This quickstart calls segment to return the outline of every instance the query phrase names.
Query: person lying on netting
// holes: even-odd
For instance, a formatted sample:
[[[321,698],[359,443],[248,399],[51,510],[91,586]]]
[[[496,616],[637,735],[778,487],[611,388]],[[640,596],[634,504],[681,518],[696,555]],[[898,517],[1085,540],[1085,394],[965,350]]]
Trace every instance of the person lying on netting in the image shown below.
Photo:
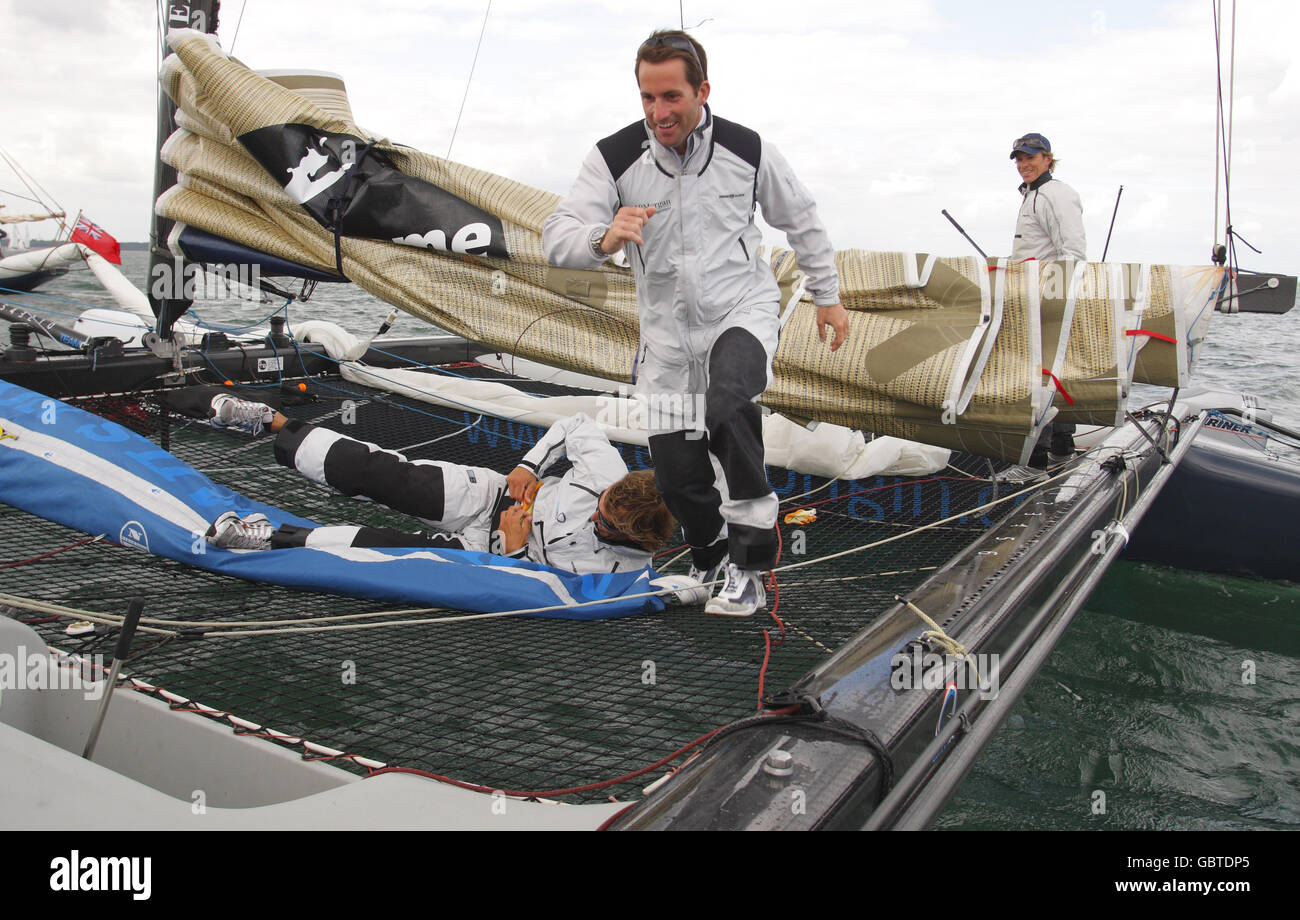
[[[374,501],[425,521],[439,532],[412,534],[389,528],[347,525],[314,528],[272,527],[263,514],[222,513],[208,531],[209,543],[230,549],[266,549],[296,546],[434,547],[469,550],[526,559],[583,574],[638,569],[650,564],[651,556],[666,544],[676,525],[656,489],[652,471],[630,472],[597,423],[582,413],[556,422],[508,476],[491,469],[435,460],[407,460],[403,455],[303,421],[292,420],[267,406],[224,395],[214,398],[214,419],[225,417],[227,426],[254,428],[235,420],[240,416],[257,418],[275,436],[274,451],[277,462],[357,499]],[[563,477],[538,478],[565,456],[573,466]]]
[[[288,417],[266,405],[222,394],[212,399],[211,424],[259,433],[264,427],[275,435],[274,451],[277,462],[357,499],[374,501],[425,521],[439,532],[414,534],[384,527],[340,525],[305,528],[285,524],[276,529],[260,512],[241,517],[229,510],[215,520],[206,534],[208,542],[225,549],[264,550],[292,547],[429,547],[477,551],[525,559],[582,575],[637,570],[649,565],[673,534],[676,523],[661,499],[652,470],[630,472],[597,423],[583,413],[557,421],[507,476],[492,469],[431,460],[409,460],[399,453]],[[684,576],[672,576],[678,603],[696,603],[696,582],[684,584]],[[541,478],[550,467],[567,456],[572,468],[562,476]]]

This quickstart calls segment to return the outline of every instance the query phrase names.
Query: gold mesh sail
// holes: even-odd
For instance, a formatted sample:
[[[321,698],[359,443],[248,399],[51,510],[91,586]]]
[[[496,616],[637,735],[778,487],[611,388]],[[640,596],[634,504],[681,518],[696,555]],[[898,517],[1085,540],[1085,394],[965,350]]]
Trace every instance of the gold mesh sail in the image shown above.
[[[811,298],[801,296],[783,329],[765,405],[794,419],[814,419],[1021,462],[1054,409],[1061,420],[1115,424],[1131,380],[1172,386],[1186,384],[1194,345],[1203,340],[1222,268],[1025,262],[847,250],[836,253],[842,302],[850,313],[849,341],[834,355],[818,337]],[[329,110],[224,55],[210,37],[182,30],[168,34],[174,53],[163,65],[163,87],[180,108],[179,129],[164,147],[163,158],[181,174],[180,184],[158,200],[159,214],[262,251],[323,270],[335,271],[335,237],[285,191],[291,177],[270,175],[237,139],[259,129],[288,124],[366,140],[405,174],[432,184],[499,218],[509,259],[343,236],[339,245],[343,273],[367,291],[445,330],[548,365],[624,381],[631,380],[638,341],[635,289],[630,271],[608,264],[598,272],[548,267],[542,253],[541,228],[560,196],[371,136],[353,123],[341,85],[332,88]],[[792,252],[776,249],[770,261],[785,298],[797,287],[798,270]]]

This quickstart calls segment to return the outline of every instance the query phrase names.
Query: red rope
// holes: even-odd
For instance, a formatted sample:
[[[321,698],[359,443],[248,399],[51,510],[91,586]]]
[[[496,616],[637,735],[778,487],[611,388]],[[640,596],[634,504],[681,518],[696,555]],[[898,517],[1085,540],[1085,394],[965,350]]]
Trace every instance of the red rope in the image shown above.
[[[613,814],[607,819],[596,829],[598,832],[607,830],[619,819],[625,814],[634,808],[638,803],[634,802],[628,804],[626,807]]]
[[[665,548],[656,553],[651,557],[654,559],[658,559],[663,556],[677,553],[688,548],[690,544],[682,544],[678,546]]]
[[[764,628],[763,633],[765,644],[765,651],[763,661],[760,670],[758,684],[758,697],[757,710],[761,711],[763,707],[763,700],[765,677],[765,673],[770,659],[771,645],[770,631]]]
[[[1155,339],[1173,344],[1178,344],[1176,339],[1150,330],[1140,329],[1126,330],[1126,336],[1133,336],[1144,335]]]
[[[64,547],[57,549],[26,559],[4,564],[0,564],[0,570],[17,567],[44,559],[70,550],[95,541],[100,537],[89,537]]]
[[[1054,384],[1065,400],[1068,405],[1074,405],[1074,400],[1067,392],[1058,378],[1048,369],[1044,368],[1041,373],[1049,376]]]
[[[728,726],[720,726],[691,741],[671,754],[648,766],[616,778],[586,785],[551,790],[535,791],[507,790],[460,781],[438,774],[407,767],[386,767],[370,771],[367,778],[387,773],[404,773],[422,776],[460,788],[478,792],[497,793],[520,798],[545,798],[596,790],[627,782],[663,766],[687,751],[706,742]],[[772,711],[771,716],[786,715],[797,710],[797,705]]]
[[[757,698],[757,710],[762,711],[766,671],[770,661],[771,650],[773,646],[769,630],[764,628],[763,633],[765,645],[765,652],[759,674]],[[766,575],[773,593],[773,605],[769,613],[780,628],[781,638],[776,644],[781,644],[785,637],[785,626],[777,614],[779,607],[779,585],[775,573],[769,570]],[[778,567],[783,550],[783,540],[779,522],[774,526],[778,539],[778,550],[774,567]]]

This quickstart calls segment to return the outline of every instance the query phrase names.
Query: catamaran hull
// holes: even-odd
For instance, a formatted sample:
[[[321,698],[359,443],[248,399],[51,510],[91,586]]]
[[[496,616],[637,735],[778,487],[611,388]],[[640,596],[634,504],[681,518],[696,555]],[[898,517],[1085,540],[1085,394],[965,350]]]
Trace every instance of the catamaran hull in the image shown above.
[[[1166,489],[1158,496],[1150,512],[1127,549],[1126,558],[1199,571],[1300,582],[1300,544],[1296,528],[1300,517],[1300,477],[1295,466],[1260,451],[1245,452],[1234,450],[1209,437],[1201,437],[1190,451]]]
[[[4,688],[0,717],[0,811],[5,829],[152,830],[375,829],[595,829],[624,806],[607,804],[565,806],[495,797],[409,775],[387,774],[365,779],[306,757],[301,744],[273,744],[264,739],[265,729],[236,722],[213,710],[209,718],[174,709],[168,703],[138,690],[121,687],[113,696],[92,761],[80,756],[104,691],[103,675],[83,681],[68,676],[66,667],[45,669],[44,687]],[[45,642],[28,626],[0,616],[0,660],[29,663],[49,658]],[[34,683],[29,666],[23,668],[24,680]],[[192,702],[177,709],[202,710]]]
[[[61,276],[67,273],[67,269],[50,269],[48,270],[41,270],[0,278],[0,285],[6,289],[16,291],[29,292],[48,281]]]
[[[772,704],[796,707],[786,719],[749,720],[684,768],[673,781],[613,822],[614,829],[917,829],[927,827],[963,779],[1123,545],[1122,534],[1138,523],[1190,444],[1200,423],[1193,422],[1167,464],[1151,449],[1130,465],[1081,470],[1059,487],[1029,500],[906,598],[842,648],[823,665],[796,682]],[[939,681],[912,682],[913,661],[926,660],[914,643],[926,626],[912,608],[928,613],[971,654],[984,674],[970,687],[971,677],[950,662]],[[1145,439],[1129,424],[1107,441],[1122,451],[1139,451]],[[1131,504],[1116,524],[1115,511],[1123,494],[1149,496]],[[1064,516],[1054,517],[1053,504],[1068,499],[1073,503]],[[949,700],[948,681],[958,687]]]

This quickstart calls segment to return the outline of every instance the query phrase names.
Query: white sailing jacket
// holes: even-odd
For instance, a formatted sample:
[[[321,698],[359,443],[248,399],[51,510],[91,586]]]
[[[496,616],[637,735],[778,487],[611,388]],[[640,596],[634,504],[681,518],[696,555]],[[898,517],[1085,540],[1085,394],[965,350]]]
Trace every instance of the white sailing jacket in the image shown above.
[[[492,553],[492,531],[499,507],[513,503],[506,496],[506,477],[494,470],[435,460],[407,460],[402,454],[326,429],[303,423],[291,423],[276,436],[277,462],[293,467],[312,480],[341,489],[351,497],[366,501],[374,500],[419,519],[459,540],[462,548]],[[519,463],[541,478],[548,469],[567,455],[573,467],[561,476],[544,478],[535,496],[531,531],[527,543],[512,555],[581,574],[635,571],[651,564],[651,554],[641,547],[601,540],[591,520],[602,492],[629,472],[618,451],[609,443],[601,427],[584,414],[558,420]],[[355,526],[316,529],[334,531],[329,542],[338,543],[340,531],[348,531],[344,545],[356,534]],[[400,482],[404,488],[393,490],[392,481]]]
[[[544,223],[543,240],[547,261],[570,268],[597,269],[608,257],[592,245],[593,233],[604,233],[620,206],[656,207],[656,213],[641,231],[644,245],[629,244],[623,249],[635,276],[644,353],[640,381],[642,392],[688,393],[704,391],[699,372],[715,339],[728,328],[740,325],[754,333],[772,358],[776,345],[779,292],[771,271],[757,253],[763,235],[753,220],[756,207],[761,205],[766,222],[785,231],[818,307],[839,302],[839,285],[833,249],[810,195],[777,150],[748,128],[713,116],[706,105],[700,125],[691,133],[685,158],[661,144],[643,119],[598,142],[586,158],[571,191]]]
[[[652,563],[651,554],[640,547],[606,541],[598,536],[591,518],[596,511],[601,493],[627,474],[628,470],[618,450],[611,445],[600,426],[584,413],[557,421],[519,463],[540,478],[554,464],[567,456],[573,467],[562,476],[543,478],[532,507],[532,529],[528,543],[527,557],[540,563],[582,574],[638,570]]]
[[[1044,173],[1030,185],[1022,184],[1019,188],[1023,198],[1018,214],[1011,256],[1012,260],[1036,259],[1043,260],[1086,259],[1086,238],[1082,218],[1082,206],[1079,196],[1073,188],[1055,178],[1049,173]]]

